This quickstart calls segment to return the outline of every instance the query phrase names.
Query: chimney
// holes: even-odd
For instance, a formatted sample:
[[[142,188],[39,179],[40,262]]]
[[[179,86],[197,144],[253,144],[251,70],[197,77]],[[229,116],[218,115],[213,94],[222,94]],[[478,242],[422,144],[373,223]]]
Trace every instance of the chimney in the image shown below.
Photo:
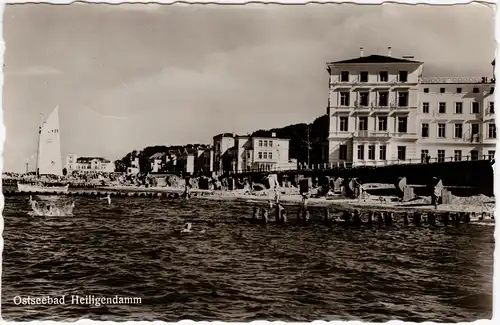
[[[276,133],[274,132],[272,132],[271,135],[271,137],[275,138],[276,137]]]
[[[360,57],[363,57],[364,55],[364,48],[362,47],[360,47]]]
[[[388,47],[388,56],[391,57],[392,53],[392,47]]]

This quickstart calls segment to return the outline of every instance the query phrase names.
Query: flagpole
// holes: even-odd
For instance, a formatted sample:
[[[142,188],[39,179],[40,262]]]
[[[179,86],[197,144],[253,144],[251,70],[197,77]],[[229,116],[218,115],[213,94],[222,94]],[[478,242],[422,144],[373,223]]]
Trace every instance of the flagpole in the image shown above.
[[[41,130],[43,122],[43,113],[40,113],[40,121],[38,129],[38,137],[37,146],[36,165],[36,176],[39,177],[39,158],[40,144]]]

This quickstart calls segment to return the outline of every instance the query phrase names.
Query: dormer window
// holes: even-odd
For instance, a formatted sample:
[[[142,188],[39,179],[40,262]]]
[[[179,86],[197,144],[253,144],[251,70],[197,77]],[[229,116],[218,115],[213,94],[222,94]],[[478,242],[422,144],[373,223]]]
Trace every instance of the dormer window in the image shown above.
[[[408,80],[408,72],[406,71],[399,71],[399,82],[407,82]]]
[[[347,71],[341,71],[340,78],[341,80],[339,81],[344,82],[349,82],[349,72]]]
[[[368,82],[368,72],[364,71],[360,72],[360,82],[366,82],[364,83]]]
[[[388,82],[388,72],[386,71],[380,71],[379,75],[380,79],[380,82]]]

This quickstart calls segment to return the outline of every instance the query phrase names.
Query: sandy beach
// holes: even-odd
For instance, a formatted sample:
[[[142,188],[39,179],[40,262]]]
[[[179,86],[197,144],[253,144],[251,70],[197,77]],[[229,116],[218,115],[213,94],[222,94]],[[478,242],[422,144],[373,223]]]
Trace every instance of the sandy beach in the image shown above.
[[[331,207],[341,209],[358,209],[365,210],[380,209],[397,212],[406,211],[422,211],[457,212],[494,213],[495,209],[495,199],[483,195],[471,197],[453,197],[453,204],[441,204],[436,208],[429,204],[431,198],[423,197],[407,202],[399,202],[396,197],[388,196],[384,196],[382,200],[380,196],[369,196],[365,199],[350,199],[337,195],[338,196],[327,197],[311,198],[307,201],[309,206],[320,207]],[[273,194],[266,190],[258,191],[259,195],[254,194],[250,194],[245,190],[223,191],[192,189],[191,192],[194,198],[214,200],[234,200],[259,203],[273,199]],[[144,192],[181,193],[185,190],[177,187],[151,187],[147,188],[143,187],[127,186],[109,186],[107,187],[101,187],[102,190]],[[287,189],[283,188],[280,200],[285,205],[293,205],[301,203],[301,196],[298,194],[288,194],[292,189]]]

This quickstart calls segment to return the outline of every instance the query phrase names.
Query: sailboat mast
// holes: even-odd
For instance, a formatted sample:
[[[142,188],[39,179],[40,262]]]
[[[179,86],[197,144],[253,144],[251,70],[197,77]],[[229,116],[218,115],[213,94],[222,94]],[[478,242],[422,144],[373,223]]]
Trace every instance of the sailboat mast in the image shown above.
[[[41,112],[40,117],[40,121],[38,129],[37,149],[36,160],[36,176],[39,177],[39,160],[40,142],[40,137],[42,128],[43,120],[43,115]]]

